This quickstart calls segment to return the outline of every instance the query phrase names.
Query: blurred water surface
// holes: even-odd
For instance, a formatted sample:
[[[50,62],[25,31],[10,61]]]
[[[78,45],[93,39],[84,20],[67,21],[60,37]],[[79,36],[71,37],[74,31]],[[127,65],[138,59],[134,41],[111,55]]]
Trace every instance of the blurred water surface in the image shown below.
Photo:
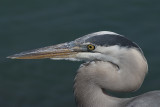
[[[138,91],[131,93],[112,93],[119,97],[131,97],[148,91],[160,89],[160,73],[159,69],[160,61],[160,29],[160,1],[156,0],[99,0],[80,0],[82,1],[74,0],[29,0],[25,1],[19,0],[0,0],[0,50],[1,48],[0,57],[0,106],[3,107],[65,107],[63,106],[71,107],[75,107],[75,104],[72,87],[75,74],[81,62],[59,61],[53,61],[48,59],[40,60],[14,60],[6,59],[6,56],[27,50],[73,40],[88,33],[105,30],[113,31],[121,34],[138,43],[144,52],[149,64],[149,72],[142,86]]]

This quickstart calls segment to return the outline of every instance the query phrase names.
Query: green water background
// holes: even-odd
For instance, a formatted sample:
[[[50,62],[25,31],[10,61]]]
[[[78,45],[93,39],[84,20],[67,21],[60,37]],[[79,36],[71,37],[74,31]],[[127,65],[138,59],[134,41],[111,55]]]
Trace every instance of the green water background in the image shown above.
[[[143,51],[148,61],[149,67],[149,72],[142,86],[138,91],[131,93],[112,93],[119,97],[129,97],[141,94],[153,90],[160,90],[160,70],[159,72],[160,61],[160,1],[156,0],[80,0],[41,0],[13,0],[15,1],[7,0],[1,0],[0,3],[0,73],[0,107],[71,107],[75,107],[75,103],[72,89],[74,77],[81,62],[59,61],[53,61],[48,59],[40,60],[14,60],[6,59],[6,56],[28,50],[65,42],[73,40],[88,33],[105,30],[116,32],[125,36],[139,44]]]

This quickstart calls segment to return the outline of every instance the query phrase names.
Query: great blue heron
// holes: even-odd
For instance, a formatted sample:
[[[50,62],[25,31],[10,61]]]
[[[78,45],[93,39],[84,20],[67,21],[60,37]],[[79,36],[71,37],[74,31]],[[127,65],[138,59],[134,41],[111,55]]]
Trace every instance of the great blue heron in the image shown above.
[[[135,97],[129,98],[118,98],[111,96],[107,95],[103,90],[109,90],[119,92],[128,92],[136,90],[140,87],[144,79],[146,74],[148,71],[148,67],[147,62],[142,51],[138,45],[119,34],[113,32],[107,31],[99,31],[101,32],[92,33],[84,36],[73,41],[52,46],[37,49],[30,51],[24,52],[10,56],[7,58],[16,59],[33,59],[50,58],[56,60],[62,59],[66,60],[77,61],[85,61],[85,63],[81,65],[79,69],[75,78],[74,90],[74,94],[77,102],[77,107],[160,107],[160,91],[154,91],[143,94]]]

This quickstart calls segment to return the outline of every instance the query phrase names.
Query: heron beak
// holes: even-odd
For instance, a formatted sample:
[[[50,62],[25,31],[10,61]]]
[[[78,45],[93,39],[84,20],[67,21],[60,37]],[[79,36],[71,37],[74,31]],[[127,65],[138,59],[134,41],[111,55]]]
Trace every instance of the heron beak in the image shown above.
[[[15,59],[37,59],[52,58],[75,58],[75,55],[80,51],[81,51],[80,47],[76,46],[73,42],[68,42],[70,43],[64,43],[56,45],[45,47],[37,49],[36,49],[30,51],[22,52],[21,53],[10,56],[6,57],[8,58]]]

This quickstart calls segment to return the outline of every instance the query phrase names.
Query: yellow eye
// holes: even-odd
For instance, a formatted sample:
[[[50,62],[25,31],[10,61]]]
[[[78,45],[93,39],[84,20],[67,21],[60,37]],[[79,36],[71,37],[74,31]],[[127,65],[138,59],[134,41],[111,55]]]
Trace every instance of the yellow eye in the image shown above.
[[[95,49],[95,46],[91,44],[87,45],[88,50],[92,51],[93,50]]]

